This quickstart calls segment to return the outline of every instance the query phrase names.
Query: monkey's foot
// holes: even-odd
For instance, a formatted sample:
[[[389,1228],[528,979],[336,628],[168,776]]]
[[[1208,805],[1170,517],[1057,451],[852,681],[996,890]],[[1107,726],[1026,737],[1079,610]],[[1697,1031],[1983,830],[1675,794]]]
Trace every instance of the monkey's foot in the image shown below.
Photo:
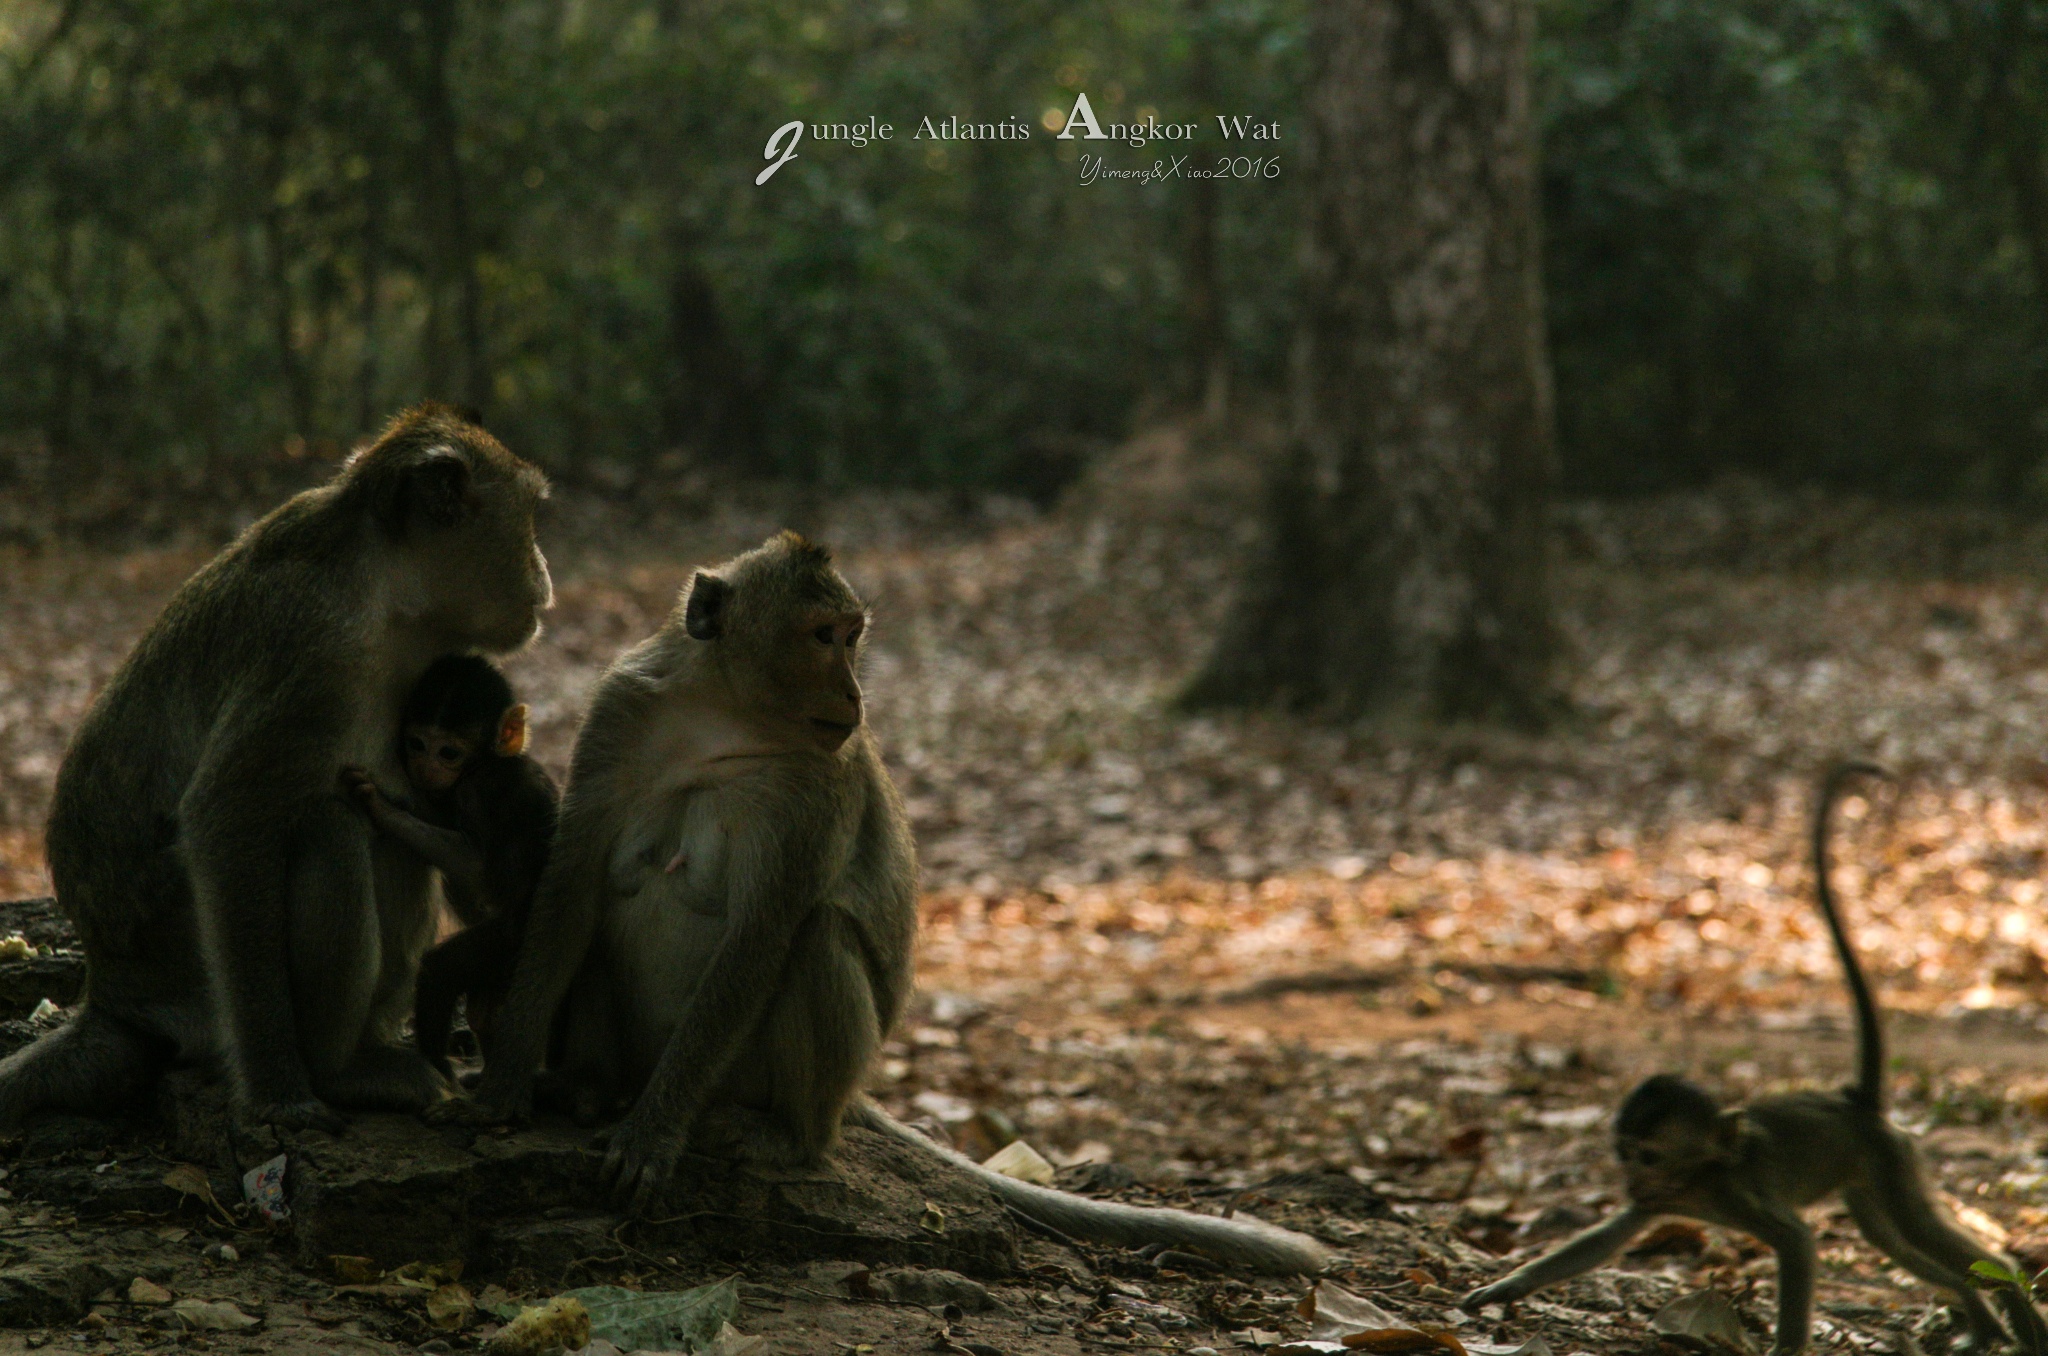
[[[591,1127],[613,1118],[619,1108],[605,1086],[595,1080],[562,1070],[548,1069],[536,1074],[533,1093],[535,1106],[569,1115],[578,1126]]]
[[[815,1167],[823,1156],[800,1142],[779,1118],[752,1108],[728,1103],[708,1110],[692,1128],[689,1138],[689,1149],[710,1157],[730,1159],[777,1170]]]
[[[454,1095],[451,1082],[413,1049],[401,1046],[371,1045],[359,1050],[347,1069],[333,1079],[330,1087],[323,1089],[332,1100],[353,1107],[417,1113]]]
[[[664,1126],[651,1126],[635,1117],[631,1117],[600,1137],[607,1151],[600,1169],[600,1184],[620,1206],[635,1216],[645,1216],[671,1173],[682,1148],[681,1138]]]
[[[318,1098],[309,1097],[301,1100],[261,1104],[247,1108],[239,1118],[250,1124],[267,1124],[277,1128],[294,1130],[317,1129],[338,1136],[347,1128],[348,1120]]]
[[[427,1124],[438,1126],[455,1126],[479,1129],[521,1124],[531,1117],[517,1108],[502,1107],[494,1103],[459,1093],[425,1106],[419,1114]]]

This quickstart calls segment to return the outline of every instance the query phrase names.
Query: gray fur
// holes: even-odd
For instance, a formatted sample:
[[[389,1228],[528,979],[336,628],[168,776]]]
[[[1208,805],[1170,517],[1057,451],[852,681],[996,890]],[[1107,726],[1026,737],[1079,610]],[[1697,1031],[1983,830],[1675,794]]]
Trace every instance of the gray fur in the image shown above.
[[[1739,1109],[1721,1110],[1707,1092],[1671,1074],[1653,1076],[1631,1092],[1618,1119],[1616,1139],[1629,1198],[1625,1209],[1463,1299],[1467,1309],[1507,1303],[1600,1266],[1660,1216],[1680,1216],[1749,1233],[1774,1251],[1779,1265],[1775,1356],[1789,1356],[1808,1344],[1817,1257],[1814,1236],[1799,1211],[1838,1194],[1868,1242],[1920,1279],[1949,1293],[1960,1307],[1978,1350],[2002,1343],[2007,1337],[1972,1283],[1971,1266],[1980,1261],[2011,1267],[1956,1225],[1934,1202],[1911,1139],[1886,1121],[1882,1109],[1881,1032],[1878,1017],[1827,883],[1829,814],[1847,776],[1875,772],[1868,765],[1851,764],[1830,774],[1817,799],[1811,838],[1820,908],[1845,970],[1859,1023],[1858,1081],[1839,1091],[1803,1091],[1761,1098]],[[2025,1296],[1999,1290],[2012,1334],[2030,1356],[2048,1351],[2048,1326]]]
[[[245,1116],[287,1126],[339,1126],[328,1103],[416,1108],[443,1092],[441,1078],[395,1040],[411,999],[412,971],[432,935],[430,872],[406,851],[378,840],[336,787],[342,765],[360,762],[393,789],[401,785],[393,736],[404,695],[434,656],[456,650],[508,651],[528,641],[552,592],[531,529],[545,480],[480,429],[433,405],[406,412],[324,486],[298,495],[250,528],[180,589],[92,705],[60,769],[46,836],[57,898],[78,927],[88,960],[88,997],[71,1024],[0,1063],[0,1126],[47,1107],[98,1112],[120,1103],[168,1060],[205,1063],[227,1074]]]
[[[845,1117],[943,1152],[855,1098],[883,1038],[900,1017],[910,992],[918,899],[914,843],[899,799],[862,717],[852,652],[866,613],[821,550],[788,533],[698,576],[662,630],[618,659],[599,684],[576,748],[555,843],[475,1108],[437,1107],[435,1116],[491,1122],[526,1114],[558,1007],[564,1014],[554,1073],[588,1107],[629,1099],[633,1109],[612,1133],[604,1176],[619,1198],[645,1208],[683,1147],[776,1163],[814,1163],[834,1146]],[[1310,1239],[1262,1224],[1096,1202],[1015,1182],[950,1155],[1021,1209],[1075,1236],[1114,1243],[1171,1243],[1274,1272],[1319,1271],[1326,1256]]]

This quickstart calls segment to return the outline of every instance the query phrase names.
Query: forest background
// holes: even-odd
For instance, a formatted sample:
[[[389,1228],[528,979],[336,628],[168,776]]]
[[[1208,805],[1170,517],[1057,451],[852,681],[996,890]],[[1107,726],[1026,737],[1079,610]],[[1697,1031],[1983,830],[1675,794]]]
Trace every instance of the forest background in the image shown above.
[[[91,476],[108,464],[189,469],[227,459],[331,454],[428,393],[476,405],[516,448],[555,469],[605,476],[666,455],[828,486],[862,483],[1008,490],[1047,500],[1100,450],[1224,374],[1239,405],[1284,386],[1298,308],[1307,9],[1286,0],[949,0],[816,6],[770,0],[461,4],[451,1],[112,4],[9,0],[0,18],[0,471],[24,486]],[[1544,251],[1563,490],[1581,496],[1696,486],[1732,471],[1915,498],[2033,504],[2048,496],[2048,208],[2040,156],[2048,93],[2048,19],[2036,5],[1878,0],[1543,0],[1535,55]],[[1108,149],[1113,166],[1193,149],[1198,166],[1224,154],[1216,114],[1279,123],[1276,178],[1078,185],[1078,143],[1051,134],[1081,92],[1104,122],[1196,121],[1201,142]],[[757,188],[764,141],[783,122],[850,123],[873,115],[898,127],[895,140],[861,147],[807,137],[795,161]],[[1030,141],[911,140],[925,116],[1027,124]]]

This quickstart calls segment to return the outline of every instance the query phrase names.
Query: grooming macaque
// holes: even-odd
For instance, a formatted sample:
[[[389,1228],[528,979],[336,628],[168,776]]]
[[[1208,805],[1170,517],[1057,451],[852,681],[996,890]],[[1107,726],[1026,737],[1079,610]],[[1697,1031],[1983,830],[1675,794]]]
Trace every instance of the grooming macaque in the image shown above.
[[[1620,1213],[1463,1300],[1466,1308],[1510,1302],[1601,1265],[1659,1216],[1674,1215],[1748,1232],[1777,1253],[1779,1306],[1774,1350],[1784,1356],[1807,1345],[1815,1278],[1816,1243],[1798,1211],[1838,1192],[1865,1239],[1904,1269],[1957,1297],[1977,1346],[1995,1345],[2006,1336],[1971,1283],[1970,1267],[1979,1260],[2005,1263],[1947,1219],[1932,1199],[1911,1140],[1888,1123],[1883,1112],[1883,1044],[1879,1016],[1836,906],[1829,880],[1828,836],[1832,808],[1848,780],[1882,773],[1867,764],[1849,764],[1832,771],[1822,787],[1811,825],[1817,901],[1840,958],[1857,1017],[1857,1082],[1837,1092],[1791,1092],[1724,1111],[1707,1091],[1673,1074],[1656,1075],[1632,1090],[1617,1113],[1615,1136],[1629,1203]],[[2014,1335],[2030,1354],[2043,1351],[2048,1329],[2025,1297],[2000,1292]]]
[[[528,713],[496,666],[481,656],[457,655],[435,660],[409,696],[401,719],[401,758],[412,794],[410,810],[385,797],[365,769],[345,767],[342,781],[380,831],[409,848],[441,872],[447,903],[466,927],[431,949],[420,963],[413,1013],[416,1049],[444,1075],[449,1074],[448,1048],[456,1002],[464,998],[468,1022],[488,1056],[490,1021],[509,984],[535,888],[546,864],[559,798],[553,781],[537,761],[525,755]]]
[[[416,854],[378,835],[336,787],[341,767],[359,763],[385,789],[405,785],[393,736],[408,694],[437,655],[462,651],[510,652],[533,637],[552,591],[533,525],[546,480],[480,428],[433,404],[405,412],[329,481],[272,511],[184,584],[91,706],[59,771],[46,837],[57,897],[78,928],[88,960],[88,996],[69,1023],[0,1063],[0,1126],[45,1107],[99,1113],[125,1104],[169,1060],[205,1064],[226,1074],[243,1117],[280,1126],[340,1128],[336,1105],[417,1109],[448,1092],[444,1078],[398,1039],[412,997],[415,967],[434,936],[430,870]]]
[[[552,854],[474,1108],[436,1107],[434,1115],[493,1122],[525,1115],[550,1041],[550,1020],[566,1000],[555,1076],[599,1101],[631,1101],[632,1109],[610,1136],[602,1177],[619,1198],[644,1209],[685,1148],[786,1165],[815,1163],[833,1147],[845,1118],[957,1163],[1018,1210],[1076,1237],[1126,1244],[1171,1243],[1278,1273],[1320,1270],[1326,1255],[1311,1239],[1263,1224],[1091,1201],[994,1174],[901,1125],[856,1096],[882,1038],[899,1017],[910,989],[917,900],[913,838],[868,728],[855,669],[867,613],[822,549],[789,533],[698,575],[662,630],[617,660],[600,682],[576,746]]]

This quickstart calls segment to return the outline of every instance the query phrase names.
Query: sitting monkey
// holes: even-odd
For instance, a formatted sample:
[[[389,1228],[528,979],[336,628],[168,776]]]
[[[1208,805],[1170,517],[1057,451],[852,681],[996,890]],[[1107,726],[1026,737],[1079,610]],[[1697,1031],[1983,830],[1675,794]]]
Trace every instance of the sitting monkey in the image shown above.
[[[1797,1211],[1838,1192],[1865,1238],[1904,1269],[1957,1297],[1978,1347],[1996,1345],[2006,1336],[1972,1285],[1970,1267],[1979,1260],[2008,1265],[1949,1222],[1932,1200],[1911,1141],[1887,1122],[1883,1110],[1883,1045],[1878,1013],[1836,907],[1829,881],[1828,830],[1833,804],[1852,777],[1884,774],[1868,764],[1847,764],[1832,771],[1822,787],[1811,827],[1817,901],[1840,958],[1857,1016],[1858,1081],[1837,1092],[1806,1091],[1763,1098],[1741,1108],[1723,1110],[1709,1093],[1681,1077],[1661,1073],[1640,1084],[1624,1101],[1615,1120],[1616,1145],[1630,1204],[1619,1213],[1489,1286],[1473,1291],[1462,1303],[1468,1308],[1507,1303],[1601,1265],[1659,1216],[1677,1215],[1750,1233],[1775,1251],[1778,1261],[1779,1305],[1774,1352],[1786,1356],[1807,1345],[1816,1256],[1814,1238]],[[2018,1295],[2000,1291],[2014,1334],[2029,1353],[2041,1353],[2048,1331],[2034,1307]]]
[[[89,970],[88,995],[69,1022],[0,1062],[0,1130],[48,1108],[102,1115],[131,1103],[169,1062],[196,1063],[228,1079],[238,1115],[250,1124],[341,1129],[340,1106],[415,1110],[446,1095],[446,1079],[398,1040],[419,959],[434,937],[430,869],[399,845],[380,838],[335,788],[343,764],[365,763],[384,786],[403,785],[392,736],[407,694],[438,654],[513,651],[530,641],[553,594],[533,525],[547,481],[485,431],[445,407],[425,404],[403,414],[323,485],[303,492],[261,519],[183,584],[91,704],[58,770],[46,841],[55,896],[78,928]]]
[[[364,808],[379,831],[409,847],[442,874],[445,897],[465,929],[430,950],[422,960],[415,991],[414,1028],[418,1050],[445,1075],[449,1073],[448,1048],[456,1000],[466,997],[467,1020],[487,1053],[491,1019],[509,986],[536,886],[547,863],[559,798],[553,779],[526,753],[528,707],[514,701],[511,687],[496,665],[478,655],[450,655],[433,662],[409,695],[402,714],[401,757],[413,796],[410,810],[384,797],[364,768],[345,767],[342,783]]]
[[[556,842],[475,1104],[443,1103],[429,1117],[494,1124],[526,1115],[543,1060],[555,1045],[562,1079],[633,1107],[611,1136],[601,1176],[619,1199],[645,1210],[685,1150],[787,1165],[817,1164],[850,1121],[957,1164],[1018,1211],[1076,1238],[1131,1245],[1179,1245],[1272,1273],[1319,1272],[1328,1256],[1313,1239],[1259,1222],[1096,1201],[1001,1176],[904,1127],[858,1095],[883,1038],[900,1017],[910,992],[917,911],[916,866],[911,828],[868,726],[856,668],[868,613],[822,549],[788,532],[695,577],[662,630],[618,659],[599,682],[575,749]],[[560,1007],[562,1038],[549,1040]]]

